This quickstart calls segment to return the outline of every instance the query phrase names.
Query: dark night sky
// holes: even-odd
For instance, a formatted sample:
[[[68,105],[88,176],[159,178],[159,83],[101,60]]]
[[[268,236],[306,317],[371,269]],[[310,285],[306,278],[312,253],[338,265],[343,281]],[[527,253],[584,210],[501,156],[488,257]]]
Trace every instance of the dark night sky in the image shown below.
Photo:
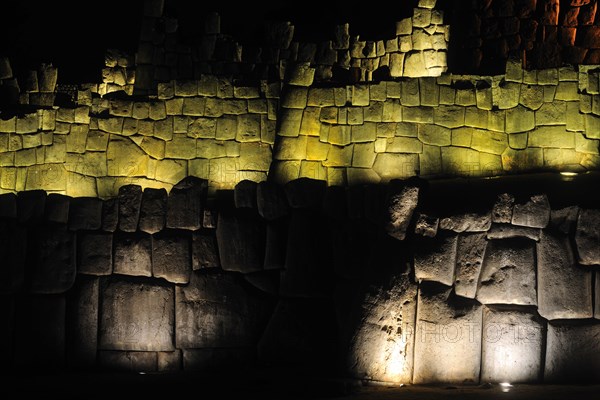
[[[59,82],[69,83],[98,81],[103,63],[105,50],[111,47],[134,52],[137,47],[143,4],[143,0],[124,0],[113,2],[86,2],[74,3],[70,0],[4,0],[0,17],[0,55],[9,57],[16,73],[22,70],[35,69],[42,62],[51,63],[59,68]],[[342,0],[311,0],[295,1],[255,0],[239,4],[221,1],[214,5],[201,1],[179,0],[166,0],[165,6],[166,14],[178,18],[182,37],[192,38],[201,28],[201,22],[206,12],[217,11],[221,16],[221,31],[232,36],[242,43],[260,41],[261,30],[265,20],[288,20],[295,25],[295,39],[306,41],[329,40],[334,24],[349,22],[351,33],[370,40],[389,38],[393,36],[394,22],[411,14],[418,0],[398,0],[394,2],[377,1],[364,3],[359,6],[355,3]]]

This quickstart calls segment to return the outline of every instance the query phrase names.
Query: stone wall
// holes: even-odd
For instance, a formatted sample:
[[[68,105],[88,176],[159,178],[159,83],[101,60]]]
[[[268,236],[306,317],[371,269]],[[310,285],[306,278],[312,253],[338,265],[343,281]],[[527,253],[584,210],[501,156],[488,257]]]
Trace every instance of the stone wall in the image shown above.
[[[85,371],[245,371],[249,368],[281,368],[374,381],[411,383],[548,382],[597,382],[600,355],[597,293],[600,258],[600,210],[597,195],[575,204],[530,187],[511,194],[485,185],[472,192],[456,186],[436,188],[421,180],[394,180],[387,185],[327,186],[323,181],[301,178],[283,185],[245,180],[210,201],[207,180],[187,177],[170,191],[131,184],[122,186],[117,197],[101,200],[94,197],[73,198],[39,190],[0,195],[0,230],[3,260],[0,303],[3,321],[1,361],[16,368]],[[574,191],[555,182],[556,192]],[[597,176],[585,184],[597,184]]]

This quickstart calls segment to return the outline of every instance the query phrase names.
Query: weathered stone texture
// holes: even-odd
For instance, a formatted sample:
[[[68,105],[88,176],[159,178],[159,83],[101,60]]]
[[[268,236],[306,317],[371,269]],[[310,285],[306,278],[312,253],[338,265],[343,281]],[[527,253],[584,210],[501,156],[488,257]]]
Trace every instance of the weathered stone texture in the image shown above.
[[[581,209],[577,221],[577,226],[575,236],[575,240],[579,262],[584,265],[600,265],[600,210],[594,209]]]
[[[159,189],[147,188],[143,191],[140,208],[139,221],[139,230],[151,234],[157,233],[163,229],[165,225],[166,214],[168,193],[164,188]]]
[[[453,286],[457,252],[458,235],[454,234],[439,234],[434,239],[420,238],[416,245],[414,261],[415,277],[418,281],[436,281],[449,286]]]
[[[82,274],[95,275],[111,275],[113,267],[113,234],[102,232],[82,232],[78,234],[77,241],[78,250],[77,255],[77,272]]]
[[[458,236],[458,240],[456,252],[456,269],[454,281],[455,291],[457,295],[473,299],[475,298],[483,261],[487,245],[486,233],[466,233]]]
[[[129,184],[120,187],[118,196],[119,208],[118,207],[119,222],[118,226],[120,231],[127,232],[133,232],[137,231],[139,218],[140,209],[143,193],[143,188],[139,185],[133,184]]]
[[[515,204],[513,210],[512,223],[515,225],[526,226],[534,228],[544,228],[548,225],[550,218],[550,205],[547,196],[543,194],[533,196],[526,203],[520,204]]]
[[[388,195],[385,225],[386,232],[391,236],[399,240],[404,240],[415,209],[417,205],[419,193],[419,188],[414,186],[401,186],[395,187],[395,184],[391,184],[390,191]]]
[[[114,236],[114,256],[113,273],[117,274],[139,276],[152,276],[152,251],[151,236],[144,233],[121,233]]]
[[[208,187],[208,182],[204,179],[191,176],[186,178],[174,186],[170,192],[167,204],[166,226],[169,228],[195,230],[201,228],[202,224],[202,218],[204,205]]]
[[[187,233],[165,231],[152,236],[152,273],[155,278],[163,278],[168,281],[179,284],[187,284],[192,270],[191,266],[190,239]]]
[[[95,277],[78,276],[74,286],[67,296],[66,313],[66,330],[68,339],[67,346],[67,359],[69,367],[84,368],[93,368],[96,363],[98,336],[99,290],[99,279]]]

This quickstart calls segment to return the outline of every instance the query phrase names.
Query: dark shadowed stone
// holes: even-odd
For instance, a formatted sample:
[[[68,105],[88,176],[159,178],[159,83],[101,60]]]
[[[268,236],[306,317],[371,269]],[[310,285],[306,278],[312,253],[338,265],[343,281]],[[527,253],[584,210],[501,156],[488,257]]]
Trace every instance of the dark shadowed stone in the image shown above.
[[[35,223],[40,222],[43,218],[45,210],[46,194],[45,190],[30,190],[17,193],[17,216],[20,223]]]
[[[117,233],[114,237],[114,256],[113,273],[117,274],[152,277],[152,252],[151,235],[143,233]]]
[[[366,185],[364,193],[364,215],[366,220],[381,227],[382,217],[382,212],[385,208],[386,196],[386,187],[378,185]]]
[[[328,186],[326,189],[323,201],[323,210],[324,214],[333,219],[340,220],[345,219],[347,216],[346,188],[342,186]]]
[[[164,228],[165,224],[168,194],[165,188],[156,189],[152,188],[147,188],[143,190],[139,221],[139,230],[148,233],[152,234],[160,231]]]
[[[512,220],[513,210],[515,199],[513,195],[508,193],[503,193],[498,195],[496,201],[493,206],[492,211],[492,221],[495,223],[511,223]]]
[[[415,233],[419,235],[432,238],[436,236],[438,230],[439,222],[439,218],[434,216],[430,216],[420,213],[419,212],[417,219],[415,227]]]
[[[247,273],[262,270],[264,262],[265,240],[266,235],[264,222],[257,216],[233,211],[221,211],[219,217],[216,232],[221,267],[225,270]]]
[[[18,298],[16,303],[14,349],[14,362],[17,367],[32,368],[38,369],[42,368],[63,369],[65,364],[65,295],[31,295]]]
[[[412,218],[415,209],[418,203],[419,193],[419,187],[413,186],[406,186],[402,184],[397,185],[393,180],[389,187],[390,191],[388,194],[385,209],[384,226],[387,233],[391,236],[399,240],[404,240],[407,230]]]
[[[287,296],[310,297],[320,297],[330,292],[334,272],[331,259],[331,247],[326,230],[316,228],[323,222],[319,214],[309,209],[303,209],[297,208],[292,210],[292,215],[290,220],[286,253],[285,269],[281,273],[281,295]]]
[[[332,262],[335,274],[344,278],[355,278],[360,277],[368,261],[369,253],[369,235],[373,233],[370,228],[364,220],[350,220],[342,221],[330,220],[328,231],[330,237]]]
[[[179,284],[187,284],[192,270],[191,265],[190,238],[187,233],[179,232],[165,231],[152,236],[152,266],[153,276],[157,278],[163,278],[168,281]]]
[[[10,294],[18,292],[22,287],[24,283],[27,251],[27,229],[15,223],[15,221],[0,221],[0,294]]]
[[[490,240],[486,249],[476,297],[483,304],[537,305],[535,265],[535,253],[534,242],[524,239],[506,239],[504,240]]]
[[[248,180],[242,180],[235,185],[234,192],[234,200],[236,208],[244,208],[257,209],[257,188],[258,184],[256,182]]]
[[[570,206],[555,210],[551,210],[550,226],[562,233],[566,234],[570,234],[574,232],[576,225],[577,219],[579,212],[579,206]]]
[[[418,238],[416,244],[414,260],[415,278],[419,281],[436,281],[448,286],[452,286],[454,282],[454,278],[457,249],[458,235],[451,233],[440,233],[434,238]]]
[[[31,232],[28,250],[30,261],[28,268],[30,275],[30,292],[42,294],[57,294],[62,293],[71,288],[75,280],[76,274],[76,244],[75,233],[68,230],[62,227],[40,227]]]
[[[487,246],[486,233],[466,233],[459,236],[457,246],[455,286],[455,291],[457,295],[473,299],[475,298],[485,252]]]
[[[141,185],[131,184],[120,186],[118,194],[119,210],[118,208],[119,220],[118,229],[124,232],[133,232],[137,231],[139,219],[141,202],[143,193]]]
[[[583,323],[553,322],[548,323],[544,378],[544,383],[592,383],[597,384],[600,380],[600,334],[600,323],[596,321]]]
[[[356,220],[364,218],[365,206],[365,199],[366,185],[361,185],[359,186],[350,186],[346,188],[346,205],[347,217],[350,219]],[[384,209],[387,209],[387,204],[384,203]]]
[[[103,204],[101,199],[90,197],[76,197],[71,200],[71,203],[69,209],[69,230],[96,230],[101,228],[102,224],[102,208]]]
[[[575,235],[575,239],[579,262],[584,265],[600,265],[600,209],[581,209],[577,221],[577,227]]]
[[[96,362],[97,348],[99,297],[99,278],[79,275],[73,288],[67,295],[66,314],[67,360],[69,367],[88,369],[94,367]]]
[[[45,210],[45,218],[47,222],[62,224],[67,224],[69,221],[70,207],[71,197],[55,193],[49,193],[46,199]]]
[[[119,203],[118,198],[112,198],[103,201],[102,214],[102,230],[109,232],[115,232],[117,228],[119,219]]]
[[[177,350],[170,352],[157,352],[158,362],[158,372],[176,372],[182,370],[182,354],[181,350]]]
[[[157,353],[153,351],[98,351],[98,363],[103,370],[119,372],[156,372],[158,368],[157,357]]]
[[[491,214],[488,210],[487,212],[477,213],[467,213],[459,214],[439,219],[439,229],[450,230],[458,233],[467,232],[485,232],[491,227]]]
[[[244,274],[244,279],[253,286],[258,289],[270,295],[276,296],[279,294],[280,278],[280,273],[277,271],[259,271],[251,273]]]
[[[546,320],[565,319],[581,319],[593,317],[592,292],[593,277],[590,269],[576,264],[569,238],[570,237],[543,231],[537,247],[537,277],[538,311]]]
[[[218,217],[218,213],[214,210],[204,208],[203,213],[202,223],[202,227],[206,229],[216,229]]]
[[[0,218],[4,218],[13,219],[17,217],[17,195],[14,193],[7,193],[3,194],[0,194]]]
[[[317,374],[332,370],[333,366],[337,367],[339,354],[335,345],[337,338],[337,329],[335,309],[330,299],[303,299],[281,298],[273,312],[258,344],[257,352],[259,364],[268,365],[277,365],[282,367],[299,368],[309,368],[312,372]]]
[[[544,346],[544,334],[546,327],[546,322],[535,313],[528,311],[507,310],[485,307],[483,313],[482,369],[481,374],[482,383],[492,382],[529,383],[538,383],[541,379],[543,370],[542,357]]]
[[[284,189],[289,205],[293,208],[322,208],[323,197],[327,186],[327,181],[303,177],[291,181],[285,184]]]
[[[214,348],[192,349],[183,349],[183,370],[188,371],[207,372],[211,373],[218,372],[234,373],[252,368],[256,363],[256,349],[253,347],[236,347],[232,348]]]
[[[491,240],[494,239],[523,238],[525,238],[536,241],[539,241],[541,229],[539,228],[533,228],[521,226],[517,226],[510,224],[498,223],[494,223],[491,228],[487,233],[487,238]]]
[[[257,184],[257,207],[260,215],[267,220],[273,220],[285,216],[289,214],[289,206],[285,191],[281,186],[271,182],[264,181]]]
[[[277,220],[266,222],[266,232],[265,251],[264,268],[265,270],[272,269],[283,269],[285,266],[286,251],[289,226],[289,222],[287,218],[283,218]]]
[[[159,280],[136,279],[136,280],[113,277],[100,287],[101,304],[100,309],[98,342],[100,350],[169,351],[174,350],[174,294],[173,285]]]
[[[594,312],[594,316],[596,319],[600,319],[600,273],[596,271],[595,274],[595,303],[594,301],[595,307]]]
[[[208,184],[207,180],[191,176],[185,178],[174,186],[170,191],[167,203],[167,218],[166,225],[168,228],[179,229],[196,230],[201,228],[204,214],[203,210],[208,188]]]
[[[200,231],[198,232],[194,232],[192,236],[192,269],[197,270],[207,268],[213,268],[220,267],[220,261],[216,237],[214,231]]]
[[[547,196],[544,194],[532,196],[529,201],[523,204],[515,204],[513,209],[512,224],[516,225],[532,227],[533,228],[544,228],[548,225],[550,218],[550,205]]]
[[[447,383],[475,384],[479,383],[481,353],[482,327],[482,307],[478,302],[460,297],[453,296],[451,289],[434,282],[425,282],[420,285],[418,298],[414,355],[414,367],[413,384]]]
[[[0,295],[0,317],[2,321],[2,329],[0,329],[0,361],[5,365],[11,365],[13,361],[14,342],[15,320],[15,297],[8,295]]]
[[[113,234],[108,232],[78,232],[78,273],[85,274],[102,276],[103,275],[111,275],[113,267]]]
[[[211,347],[246,347],[255,346],[266,324],[272,308],[261,293],[244,281],[241,276],[226,273],[208,274],[196,272],[191,274],[189,286],[176,286],[176,347],[185,349]]]

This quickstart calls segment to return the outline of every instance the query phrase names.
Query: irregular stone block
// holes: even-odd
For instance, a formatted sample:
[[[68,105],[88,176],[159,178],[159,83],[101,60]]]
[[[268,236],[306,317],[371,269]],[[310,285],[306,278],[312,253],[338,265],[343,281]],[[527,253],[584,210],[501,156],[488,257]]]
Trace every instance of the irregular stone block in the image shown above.
[[[95,277],[78,276],[74,286],[67,296],[66,311],[66,329],[68,340],[66,349],[67,355],[68,366],[79,369],[90,369],[94,367],[96,363],[98,331],[99,291],[99,279]]]
[[[118,191],[118,198],[119,206],[118,210],[119,218],[119,230],[126,232],[133,232],[137,231],[138,226],[141,202],[142,200],[143,190],[141,186],[136,184],[127,184],[120,187]]]
[[[167,203],[167,217],[166,224],[167,228],[194,230],[200,229],[202,225],[203,210],[208,188],[208,180],[192,176],[188,176],[171,189]]]
[[[157,352],[129,351],[98,351],[98,364],[107,371],[134,372],[138,373],[143,372],[157,372]]]
[[[221,267],[225,270],[230,271],[236,271],[244,273],[262,270],[264,262],[265,236],[265,229],[264,225],[260,219],[256,217],[240,213],[224,212],[219,213],[216,234],[219,251]]]
[[[176,372],[182,370],[182,354],[181,350],[177,350],[172,352],[157,352],[158,364],[158,372]]]
[[[600,323],[575,324],[560,322],[548,322],[544,375],[544,383],[597,383],[600,379],[600,342],[598,338],[600,334]]]
[[[46,192],[43,190],[31,190],[27,191],[21,191],[17,193],[17,217],[19,222],[28,224],[29,223],[33,223],[40,222],[42,219],[44,214],[46,198]]]
[[[117,233],[114,238],[114,256],[113,273],[117,274],[139,276],[152,276],[152,253],[151,236],[144,233]]]
[[[78,268],[77,266],[78,273],[85,274],[102,276],[103,275],[111,275],[113,266],[113,234],[101,232],[80,232],[78,238]]]
[[[71,203],[69,209],[69,229],[74,231],[79,230],[96,230],[101,228],[102,222],[102,208],[103,204],[100,199],[91,197],[76,197],[71,200]]]
[[[256,345],[266,325],[271,309],[269,303],[262,297],[253,292],[241,276],[226,273],[212,274],[201,274],[195,271],[190,278],[190,284],[185,286],[176,286],[176,348],[196,348],[248,347]]]
[[[259,214],[266,220],[271,221],[287,215],[289,214],[290,208],[288,203],[286,194],[282,186],[269,182],[259,182],[257,188],[257,205]]]
[[[27,254],[27,229],[17,224],[0,220],[0,254],[2,254],[2,266],[0,269],[0,294],[12,294],[20,291],[25,281],[25,265]]]
[[[119,207],[119,203],[118,198],[111,198],[103,201],[102,208],[102,226],[101,228],[103,231],[112,232],[116,231],[118,224]]]
[[[65,344],[66,340],[65,325],[66,303],[64,295],[34,295],[20,298],[16,304],[15,317],[14,354],[14,364],[20,368],[47,368],[59,370],[65,368]],[[32,347],[32,343],[37,344]]]
[[[503,240],[490,240],[486,249],[476,297],[483,304],[537,305],[535,256],[534,242],[524,239],[505,239]]]
[[[244,208],[257,209],[257,183],[249,180],[242,180],[235,185],[234,192],[234,200],[236,208]]]
[[[190,240],[189,236],[185,233],[177,232],[165,232],[167,231],[152,235],[152,272],[154,277],[159,278],[163,278],[168,281],[179,284],[187,284],[191,273]]]
[[[513,209],[512,224],[516,225],[532,227],[533,228],[544,228],[548,225],[550,218],[550,205],[547,196],[543,194],[531,196],[529,201],[523,204],[515,204]]]
[[[593,317],[592,292],[592,270],[576,265],[569,238],[565,236],[554,234],[544,230],[537,246],[537,283],[538,313],[548,320],[563,319],[584,319]]]
[[[390,184],[390,191],[386,200],[385,223],[385,231],[391,236],[399,240],[405,240],[407,230],[418,202],[419,192],[419,187],[395,183]]]
[[[543,373],[542,364],[542,357],[544,346],[545,321],[537,315],[526,311],[506,310],[485,307],[483,313],[483,333],[481,378],[482,382],[538,383]]]
[[[482,325],[482,306],[476,302],[458,297],[452,297],[452,289],[432,282],[421,283],[418,296],[414,358],[414,365],[413,384],[420,384],[442,383],[475,384],[479,382],[481,355]]]
[[[474,299],[476,295],[479,278],[487,245],[486,233],[468,233],[459,235],[457,244],[456,255],[456,269],[454,281],[456,295]]]
[[[496,239],[521,238],[525,238],[539,242],[541,229],[537,228],[532,228],[521,226],[517,226],[509,224],[505,224],[495,223],[491,227],[487,234],[487,238],[491,240]]]
[[[70,205],[71,197],[55,193],[49,193],[46,199],[45,210],[45,217],[46,221],[54,223],[63,224],[67,224],[69,221],[69,209]]]
[[[215,268],[220,267],[220,261],[216,236],[211,232],[204,232],[194,232],[192,236],[192,270],[197,270],[207,268]]]
[[[434,239],[424,238],[419,238],[416,244],[414,259],[415,278],[419,281],[436,281],[448,286],[452,286],[454,282],[454,278],[457,250],[458,235],[454,234],[440,233]]]
[[[31,236],[28,242],[28,251],[31,256],[29,269],[30,273],[30,292],[41,294],[57,294],[66,292],[74,284],[76,273],[76,261],[75,234],[62,227],[40,227],[31,232]]]
[[[285,184],[284,189],[290,207],[295,208],[321,208],[326,186],[327,188],[327,182],[323,180],[312,179],[310,178],[302,177]]]
[[[173,285],[156,280],[133,281],[122,278],[112,277],[100,288],[101,304],[99,322],[98,346],[100,350],[168,351],[174,350],[174,323],[175,313]]]
[[[17,195],[14,193],[6,193],[4,194],[0,194],[0,218],[13,219],[17,217]]]
[[[425,215],[426,214],[419,213],[416,223],[415,228],[415,233],[423,236],[432,238],[436,236],[438,230],[439,222],[439,218],[437,217]]]
[[[579,263],[586,265],[600,265],[600,210],[596,209],[581,209],[577,221],[577,226],[575,234],[575,240]]]
[[[145,188],[143,191],[140,209],[139,220],[139,230],[151,234],[157,233],[163,229],[165,225],[168,194],[165,188],[158,189],[150,188]]]
[[[488,210],[487,212],[475,213],[465,213],[443,218],[440,219],[439,226],[440,229],[449,230],[459,233],[464,232],[484,232],[490,229],[491,223],[491,214]]]

